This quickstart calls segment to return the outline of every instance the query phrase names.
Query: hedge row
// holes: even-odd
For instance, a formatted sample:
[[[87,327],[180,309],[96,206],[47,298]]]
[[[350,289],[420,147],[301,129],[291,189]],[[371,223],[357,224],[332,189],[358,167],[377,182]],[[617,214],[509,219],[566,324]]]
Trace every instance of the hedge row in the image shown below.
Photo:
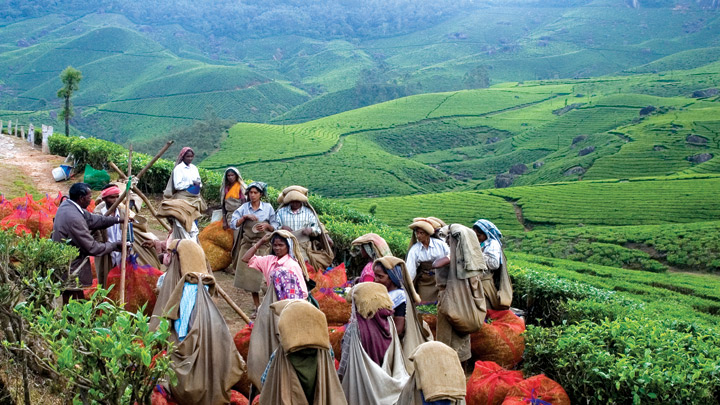
[[[107,161],[111,161],[124,171],[127,167],[128,161],[128,149],[112,142],[94,138],[67,137],[63,135],[55,134],[49,138],[49,145],[51,153],[62,156],[72,155],[75,162],[75,171],[82,172],[87,164],[96,169],[108,169]],[[161,158],[146,172],[140,180],[138,187],[145,192],[154,193],[161,193],[165,188],[174,168],[174,161]],[[199,172],[203,183],[202,196],[209,201],[219,201],[219,190],[222,179],[222,174],[199,168]],[[132,164],[135,172],[141,170],[153,157],[146,154],[133,152]]]
[[[511,271],[515,293],[514,304],[523,308],[529,312],[523,367],[528,374],[544,373],[560,383],[575,402],[596,404],[657,402],[668,403],[720,403],[720,335],[714,323],[693,317],[693,309],[679,302],[647,303],[624,294],[597,288],[585,283],[567,280],[549,273],[512,266]]]

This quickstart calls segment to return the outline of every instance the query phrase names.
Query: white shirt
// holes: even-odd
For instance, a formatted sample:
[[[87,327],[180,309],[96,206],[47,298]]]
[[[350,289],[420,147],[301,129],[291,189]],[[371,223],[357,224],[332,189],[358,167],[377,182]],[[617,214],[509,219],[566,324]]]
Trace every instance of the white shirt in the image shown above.
[[[276,219],[276,214],[274,209],[271,204],[264,202],[260,202],[259,208],[255,211],[252,207],[252,203],[248,201],[241,206],[240,208],[233,212],[229,225],[231,229],[238,229],[237,222],[239,219],[245,215],[251,214],[257,216],[257,222],[269,222],[276,230],[279,226]]]
[[[427,249],[421,242],[416,242],[410,249],[407,255],[406,261],[406,265],[410,278],[414,280],[417,273],[417,267],[420,262],[429,261],[434,261],[440,258],[447,257],[450,255],[449,247],[445,241],[432,237],[431,237]]]
[[[480,245],[483,250],[483,254],[485,262],[489,270],[495,270],[499,268],[501,264],[502,260],[502,250],[501,246],[499,242],[493,239],[488,239]]]
[[[117,224],[106,228],[108,242],[114,243],[122,240],[122,231],[121,224]],[[119,265],[121,260],[121,252],[113,251],[111,255],[113,267]],[[100,211],[103,216],[107,211],[108,207],[102,207]],[[114,217],[120,217],[120,211],[116,208]]]
[[[197,167],[191,163],[190,165],[186,165],[183,161],[173,169],[173,183],[175,190],[185,190],[192,186],[194,181],[202,182]]]

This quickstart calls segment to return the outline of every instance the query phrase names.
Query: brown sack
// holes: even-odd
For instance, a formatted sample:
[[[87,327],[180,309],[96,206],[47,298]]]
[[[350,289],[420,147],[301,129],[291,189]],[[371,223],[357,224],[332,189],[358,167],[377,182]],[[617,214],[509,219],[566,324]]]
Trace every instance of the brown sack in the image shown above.
[[[199,284],[193,314],[194,320],[188,334],[183,341],[177,344],[176,348],[171,354],[172,365],[178,380],[176,385],[170,387],[172,397],[181,405],[189,404],[212,405],[230,403],[230,389],[242,376],[246,371],[245,363],[235,348],[232,337],[222,315],[214,303],[209,293],[202,285],[209,285],[214,291],[215,281],[213,276],[200,273],[189,273],[181,281]],[[169,300],[168,305],[173,303]]]

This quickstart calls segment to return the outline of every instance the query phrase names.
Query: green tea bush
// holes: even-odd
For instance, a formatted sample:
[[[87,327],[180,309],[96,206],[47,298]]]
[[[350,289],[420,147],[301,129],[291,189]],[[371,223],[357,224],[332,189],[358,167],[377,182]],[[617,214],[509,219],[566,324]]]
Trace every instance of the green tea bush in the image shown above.
[[[72,154],[75,160],[75,170],[79,172],[88,164],[97,169],[108,169],[107,161],[111,161],[124,170],[128,163],[128,151],[124,147],[108,141],[92,138],[67,137],[60,135],[53,135],[48,140],[51,153],[62,156],[67,156]],[[138,187],[145,192],[160,193],[164,190],[175,166],[173,161],[161,158],[146,172],[140,180]],[[203,183],[202,196],[209,201],[219,201],[219,189],[222,179],[222,174],[199,168],[199,172]],[[152,157],[142,153],[133,153],[133,170],[135,174],[151,161]]]
[[[107,298],[108,290],[98,289],[89,300],[83,301],[72,300],[62,308],[59,314],[54,309],[42,308],[37,316],[25,311],[26,320],[31,324],[32,333],[43,339],[52,353],[52,358],[42,359],[44,366],[65,379],[69,389],[75,393],[75,400],[91,401],[95,403],[120,404],[136,403],[149,405],[151,392],[161,378],[169,378],[173,381],[174,377],[168,354],[173,348],[168,339],[170,335],[168,321],[163,319],[155,332],[149,329],[149,317],[143,314],[143,307],[133,314],[118,307]]]
[[[598,323],[586,321],[571,325],[546,328],[529,326],[525,334],[526,344],[523,367],[527,373],[544,372],[563,386],[574,401],[595,404],[617,403],[634,404],[655,402],[681,404],[693,403],[704,404],[717,403],[720,398],[720,340],[715,329],[707,327],[699,331],[691,328],[680,330],[672,328],[668,321],[648,317],[628,318],[602,320]]]

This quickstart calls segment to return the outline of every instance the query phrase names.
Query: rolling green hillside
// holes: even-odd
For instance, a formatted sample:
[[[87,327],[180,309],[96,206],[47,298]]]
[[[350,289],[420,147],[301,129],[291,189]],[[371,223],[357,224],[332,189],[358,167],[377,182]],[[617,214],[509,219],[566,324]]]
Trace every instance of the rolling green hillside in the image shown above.
[[[418,95],[387,102],[299,124],[277,125],[240,123],[234,127],[217,152],[203,162],[205,168],[218,169],[231,165],[240,167],[247,176],[282,185],[304,184],[322,195],[333,197],[376,196],[537,184],[585,179],[628,178],[698,173],[718,173],[720,148],[719,122],[712,118],[720,113],[717,97],[691,98],[694,91],[720,86],[720,62],[695,69],[667,73],[604,77],[600,78],[499,84],[487,89]]]

